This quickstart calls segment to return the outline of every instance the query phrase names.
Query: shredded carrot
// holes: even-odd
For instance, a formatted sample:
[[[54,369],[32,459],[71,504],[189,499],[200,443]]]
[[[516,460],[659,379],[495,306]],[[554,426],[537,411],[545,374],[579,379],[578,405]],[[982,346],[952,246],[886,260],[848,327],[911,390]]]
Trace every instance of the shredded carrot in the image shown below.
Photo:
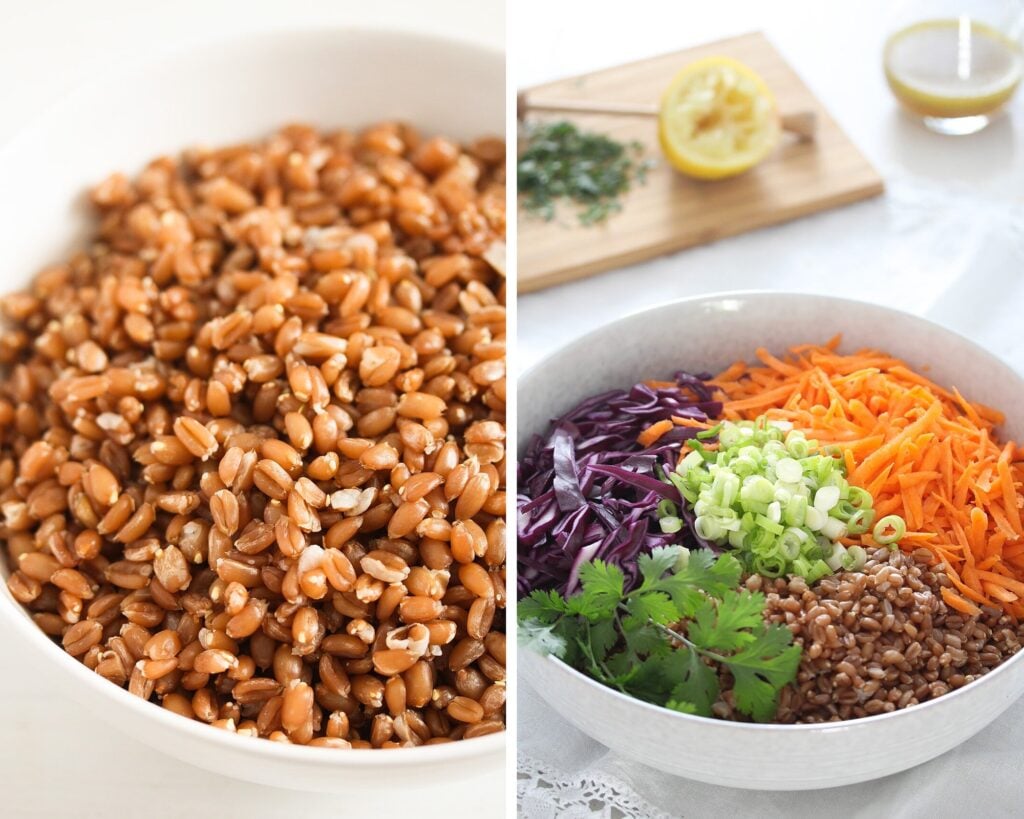
[[[978,575],[984,580],[994,584],[1008,589],[1018,595],[1024,596],[1024,582],[995,573],[987,571],[979,571]]]
[[[640,445],[645,448],[650,447],[666,433],[670,431],[674,425],[672,420],[664,419],[656,422],[642,431],[638,436],[637,440]]]
[[[973,616],[977,616],[981,614],[981,610],[975,605],[952,591],[947,587],[943,587],[940,591],[945,602],[950,606],[961,613]]]
[[[994,429],[1004,418],[997,410],[969,401],[955,388],[943,389],[899,359],[869,349],[846,355],[838,353],[838,337],[822,346],[801,345],[780,359],[762,349],[755,353],[762,367],[736,362],[712,381],[724,397],[724,418],[751,419],[763,414],[791,423],[822,444],[840,449],[850,482],[871,492],[878,515],[901,514],[910,530],[900,543],[907,551],[926,547],[943,567],[954,587],[942,589],[945,602],[960,613],[978,615],[980,605],[1000,607],[1015,617],[1024,615],[1024,445],[1000,443]],[[869,533],[848,540],[870,546],[875,544]]]
[[[680,426],[699,429],[706,429],[710,428],[711,424],[694,419],[678,416],[672,416],[671,420],[675,425]]]
[[[984,582],[983,586],[986,592],[995,599],[1003,603],[1012,603],[1020,599],[1016,594],[996,584]]]

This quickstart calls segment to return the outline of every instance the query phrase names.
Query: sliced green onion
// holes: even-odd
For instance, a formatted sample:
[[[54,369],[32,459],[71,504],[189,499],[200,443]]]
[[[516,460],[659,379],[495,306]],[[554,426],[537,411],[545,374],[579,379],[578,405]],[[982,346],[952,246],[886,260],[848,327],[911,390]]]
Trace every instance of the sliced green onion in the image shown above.
[[[761,476],[751,476],[744,483],[740,490],[740,497],[741,503],[745,501],[763,504],[767,504],[774,501],[774,486],[770,481]]]
[[[678,532],[682,529],[683,523],[681,518],[674,516],[667,516],[659,518],[659,524],[662,532],[668,534],[673,534]]]
[[[800,481],[803,476],[803,470],[799,462],[790,457],[786,457],[781,459],[776,463],[775,468],[776,476],[782,481],[789,483],[794,483]]]
[[[730,473],[720,473],[724,476],[722,480],[722,494],[721,501],[722,505],[731,507],[736,501],[741,490],[741,479],[737,475]]]
[[[780,577],[786,573],[788,567],[785,560],[781,557],[769,557],[765,558],[759,557],[754,559],[753,564],[754,571],[764,576],[771,578],[775,578]]]
[[[810,573],[804,575],[808,582],[813,584],[823,577],[830,574],[831,570],[827,563],[820,559],[818,559],[812,564]]]
[[[754,518],[758,526],[774,535],[781,535],[784,531],[784,527],[780,524],[772,520],[764,514],[759,514]]]
[[[805,458],[810,454],[811,446],[802,433],[794,430],[789,433],[785,440],[786,447],[791,457],[798,460]]]
[[[722,427],[721,423],[697,433],[696,438],[701,440],[705,440],[716,437],[719,433]]]
[[[810,561],[814,561],[822,559],[824,553],[821,547],[815,539],[808,538],[801,547],[801,556]],[[831,544],[829,547],[829,553],[831,553]]]
[[[805,524],[807,528],[814,532],[820,532],[825,523],[826,514],[822,512],[816,507],[811,506],[807,510]]]
[[[713,463],[715,460],[715,453],[707,450],[699,440],[694,439],[690,439],[687,443],[692,450],[697,453],[704,462],[709,463]]]
[[[703,463],[703,459],[700,453],[695,451],[691,451],[677,463],[675,472],[683,477],[691,469]]]
[[[841,559],[842,567],[847,571],[858,571],[863,568],[866,563],[867,555],[866,551],[860,546],[851,546],[846,550]]]
[[[843,562],[847,552],[846,548],[839,544],[835,544],[835,547],[831,554],[825,557],[824,561],[833,572],[838,571],[843,567]]]
[[[787,504],[783,517],[786,524],[790,526],[802,526],[805,524],[808,507],[808,500],[806,496],[800,495],[794,495]]]
[[[738,427],[732,423],[728,425],[720,425],[718,436],[720,447],[728,449],[734,447],[739,444],[742,439],[742,435]]]
[[[870,529],[875,517],[875,510],[871,508],[861,508],[854,513],[847,522],[847,526],[849,534],[854,535],[859,535],[865,533]]]
[[[887,515],[878,521],[875,525],[872,533],[875,541],[882,545],[888,545],[897,543],[903,538],[906,533],[906,523],[899,515]],[[887,533],[890,529],[892,533]]]
[[[792,527],[784,531],[779,541],[780,551],[788,560],[794,561],[794,566],[796,560],[801,554],[802,547],[807,539],[807,535],[800,530]]]
[[[731,465],[733,472],[742,478],[752,476],[759,468],[759,463],[753,458],[749,456],[739,456]]]
[[[775,534],[767,529],[756,525],[755,528],[749,533],[749,542],[752,550],[763,554],[771,553],[777,551]]]
[[[772,421],[763,416],[753,421],[724,421],[688,440],[689,451],[666,477],[694,511],[696,532],[702,539],[734,549],[746,568],[772,577],[797,574],[812,581],[846,566],[863,566],[859,552],[848,550],[837,542],[848,534],[859,535],[869,531],[875,517],[871,495],[862,488],[850,486],[839,448],[821,446],[791,424]],[[683,526],[677,505],[660,501],[657,514],[663,531],[676,531]],[[712,452],[701,442],[717,435],[718,447]]]
[[[695,519],[694,526],[695,532],[701,539],[712,541],[719,541],[723,536],[727,536],[725,531],[715,519],[708,516],[699,516]]]
[[[671,472],[667,475],[672,485],[677,489],[685,500],[692,504],[696,502],[698,498],[698,492],[690,488],[682,475],[677,472]]]
[[[873,500],[871,496],[867,491],[860,487],[849,486],[849,501],[851,505],[858,509],[871,507],[873,504]]]
[[[835,518],[828,517],[823,525],[821,530],[822,534],[831,540],[835,541],[845,537],[848,531],[844,522]]]
[[[840,492],[838,487],[833,485],[825,485],[818,489],[814,498],[814,508],[826,516],[838,503]]]
[[[858,510],[846,499],[841,499],[833,509],[829,513],[830,516],[837,518],[843,521],[848,521]]]
[[[796,557],[792,563],[792,572],[797,575],[807,577],[811,570],[812,565],[809,560],[802,557]]]
[[[753,501],[749,501],[742,504],[742,507],[745,512],[749,512],[753,514],[759,514],[766,515],[768,511],[769,503],[761,503]]]

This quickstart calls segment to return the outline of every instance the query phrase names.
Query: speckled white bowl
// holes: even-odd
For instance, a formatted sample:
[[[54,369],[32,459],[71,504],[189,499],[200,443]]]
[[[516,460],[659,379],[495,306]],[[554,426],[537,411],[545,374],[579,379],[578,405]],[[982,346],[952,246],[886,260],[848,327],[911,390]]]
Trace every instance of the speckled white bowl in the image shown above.
[[[634,314],[602,327],[547,357],[521,378],[518,393],[520,443],[586,396],[644,379],[669,376],[678,369],[716,372],[738,359],[750,359],[759,345],[779,353],[798,343],[821,342],[841,331],[844,351],[873,346],[903,358],[942,385],[956,385],[965,395],[1008,413],[1002,435],[1020,440],[1024,433],[1024,380],[1007,366],[965,338],[925,320],[876,305],[822,296],[770,293],[734,293],[683,300]],[[561,662],[524,650],[519,653],[520,675],[575,726],[617,752],[664,771],[718,785],[767,790],[816,789],[866,781],[916,766],[958,745],[990,723],[1024,692],[1024,654],[1019,654],[979,680],[938,699],[901,711],[842,723],[798,726],[739,724],[680,714],[635,700],[599,684]]]
[[[0,150],[0,228],[3,257],[0,292],[18,288],[41,267],[62,259],[86,237],[92,219],[84,205],[84,192],[115,169],[133,172],[154,156],[200,143],[213,145],[258,138],[287,122],[306,121],[324,127],[359,127],[383,119],[400,119],[417,124],[426,133],[443,133],[461,139],[505,132],[504,55],[456,41],[385,30],[324,29],[312,31],[285,31],[237,40],[212,39],[208,44],[170,52],[141,65],[125,66],[74,93]],[[86,669],[43,635],[0,581],[0,626],[5,636],[5,650],[32,658],[23,685],[32,686],[32,673],[47,674],[64,685],[65,694],[124,732],[195,765],[230,776],[277,786],[346,794],[344,809],[354,814],[379,811],[382,798],[393,808],[396,787],[414,799],[409,806],[443,804],[456,794],[463,808],[495,816],[503,806],[505,735],[496,734],[465,742],[382,753],[369,750],[337,751],[286,745],[236,736],[180,717],[128,694]],[[60,726],[37,726],[61,741]]]

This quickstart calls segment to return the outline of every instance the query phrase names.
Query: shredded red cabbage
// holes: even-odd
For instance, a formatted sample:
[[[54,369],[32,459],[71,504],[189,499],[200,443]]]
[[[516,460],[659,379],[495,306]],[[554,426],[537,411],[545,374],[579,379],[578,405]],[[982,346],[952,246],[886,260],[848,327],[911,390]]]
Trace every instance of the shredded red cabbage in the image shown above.
[[[674,487],[656,477],[654,465],[673,469],[683,440],[693,437],[698,430],[678,425],[660,438],[652,447],[644,448],[637,443],[638,434],[655,422],[675,416],[705,422],[721,414],[721,403],[713,399],[708,374],[691,375],[680,371],[675,377],[678,388],[653,388],[640,383],[628,391],[616,390],[589,398],[552,424],[546,437],[535,435],[518,467],[518,593],[524,595],[537,588],[555,588],[567,595],[576,590],[579,565],[596,557],[620,567],[631,584],[637,579],[636,556],[657,546],[681,543],[686,546],[712,548],[693,532],[693,516]],[[677,534],[661,533],[656,505],[664,498],[678,504],[686,526]]]

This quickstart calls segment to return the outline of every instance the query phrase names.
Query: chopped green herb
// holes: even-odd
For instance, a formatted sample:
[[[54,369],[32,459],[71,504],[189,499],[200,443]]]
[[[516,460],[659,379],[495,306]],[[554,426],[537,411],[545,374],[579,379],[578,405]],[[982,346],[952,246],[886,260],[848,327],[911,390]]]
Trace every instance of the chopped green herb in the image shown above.
[[[555,591],[537,590],[519,602],[520,635],[523,643],[544,654],[553,654],[599,681],[632,696],[685,713],[709,716],[720,693],[720,673],[727,670],[732,676],[736,708],[758,721],[770,721],[776,713],[779,690],[794,680],[801,653],[787,627],[765,624],[763,619],[764,595],[738,587],[742,566],[731,554],[716,558],[708,551],[689,552],[678,546],[658,548],[638,559],[641,584],[628,592],[622,570],[598,560],[580,566],[581,591],[565,599]]]
[[[579,130],[572,122],[560,121],[535,125],[529,129],[525,149],[518,159],[517,170],[518,188],[526,210],[547,220],[554,218],[557,200],[565,198],[577,204],[579,221],[586,225],[602,222],[621,208],[620,197],[628,191],[634,182],[644,182],[651,162],[643,158],[644,148],[640,142],[620,143],[603,134]]]

